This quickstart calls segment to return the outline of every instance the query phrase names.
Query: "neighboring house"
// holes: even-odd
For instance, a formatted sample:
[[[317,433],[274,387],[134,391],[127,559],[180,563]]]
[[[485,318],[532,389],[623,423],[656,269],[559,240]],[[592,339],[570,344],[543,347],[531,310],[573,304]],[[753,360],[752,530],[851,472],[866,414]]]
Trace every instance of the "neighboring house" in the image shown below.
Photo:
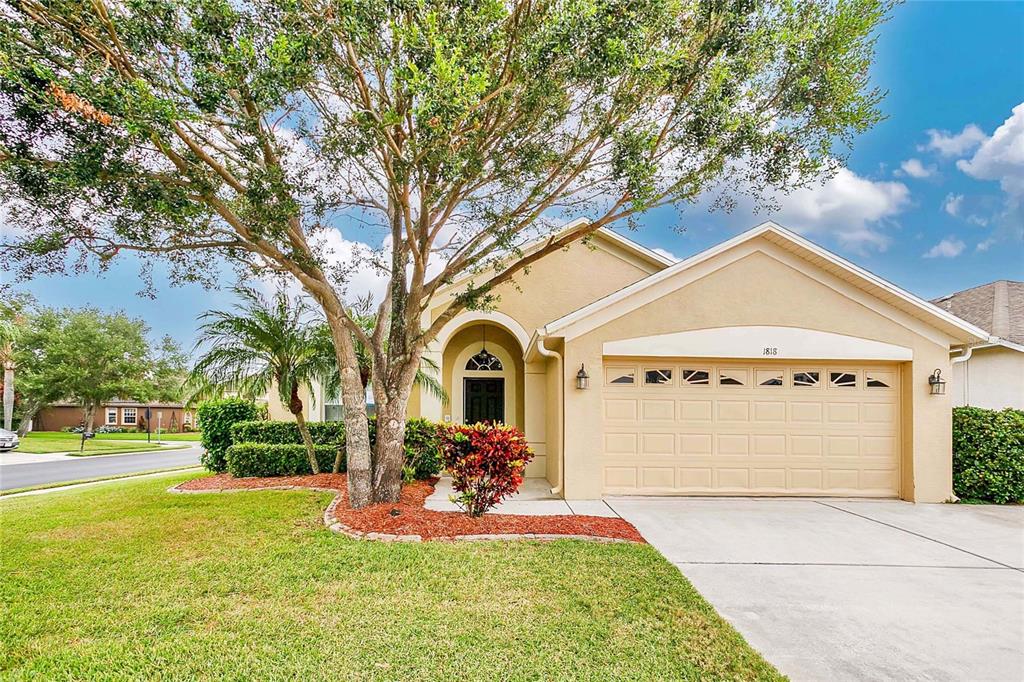
[[[146,417],[148,408],[150,416],[149,430],[155,432],[159,426],[163,431],[178,431],[195,429],[195,411],[179,403],[170,403],[144,402],[114,399],[104,404],[96,411],[94,419],[94,429],[103,426],[116,426],[126,430],[147,430]],[[76,403],[65,402],[53,404],[41,410],[33,420],[33,431],[58,431],[64,428],[82,425],[84,418],[84,410]]]
[[[992,409],[1013,408],[1024,409],[1024,282],[1001,280],[955,293],[935,300],[936,305],[989,332],[992,338],[987,342],[973,346],[968,351],[958,351],[953,354],[953,364],[949,391],[955,406],[968,405]]]
[[[949,376],[951,350],[988,340],[988,333],[772,223],[766,223],[678,263],[603,228],[588,241],[551,254],[533,264],[528,275],[495,290],[501,298],[494,312],[464,311],[445,325],[425,354],[439,365],[449,404],[414,388],[409,414],[447,422],[503,421],[521,428],[536,453],[527,475],[546,478],[555,493],[570,499],[590,499],[608,495],[690,494],[891,497],[937,503],[952,497],[950,395],[933,395],[928,379],[936,369]],[[469,281],[466,277],[438,291],[422,322],[428,324]],[[589,375],[585,388],[578,387],[578,374]]]

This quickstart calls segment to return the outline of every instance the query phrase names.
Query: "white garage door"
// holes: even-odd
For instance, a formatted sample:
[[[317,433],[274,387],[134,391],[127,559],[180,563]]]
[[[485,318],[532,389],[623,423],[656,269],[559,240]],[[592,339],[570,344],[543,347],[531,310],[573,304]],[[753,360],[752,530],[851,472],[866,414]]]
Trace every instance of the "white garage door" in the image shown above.
[[[605,494],[704,494],[827,495],[897,497],[899,486],[899,370],[897,364],[830,364],[820,362],[710,361],[706,359],[635,360],[607,358],[602,383],[603,434],[602,470]]]

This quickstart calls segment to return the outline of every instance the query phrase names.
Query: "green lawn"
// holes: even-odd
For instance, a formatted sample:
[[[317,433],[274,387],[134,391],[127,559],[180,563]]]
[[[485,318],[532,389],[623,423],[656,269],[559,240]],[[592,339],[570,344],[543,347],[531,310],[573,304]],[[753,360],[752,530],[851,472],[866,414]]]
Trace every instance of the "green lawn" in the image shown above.
[[[77,455],[81,440],[80,435],[76,434],[57,432],[31,432],[22,438],[17,452],[35,454],[66,452],[70,451]],[[162,449],[160,445],[112,440],[95,438],[86,440],[84,455],[109,454],[148,451]]]
[[[165,489],[188,474],[0,501],[0,593],[4,616],[0,621],[0,676],[13,679],[166,678],[419,680],[664,679],[778,679],[779,675],[730,628],[670,564],[649,546],[605,545],[580,541],[394,544],[350,540],[324,529],[321,516],[330,494],[272,491],[193,495],[169,495]]]
[[[93,440],[98,441],[102,440],[125,441],[145,441],[147,436],[146,432],[127,432],[125,433],[97,433]],[[199,442],[202,435],[197,431],[187,433],[163,433],[159,436],[163,442],[180,441]],[[55,431],[33,431],[30,436],[40,438],[62,439],[79,436],[77,434]],[[155,431],[151,436],[152,440],[157,440]]]

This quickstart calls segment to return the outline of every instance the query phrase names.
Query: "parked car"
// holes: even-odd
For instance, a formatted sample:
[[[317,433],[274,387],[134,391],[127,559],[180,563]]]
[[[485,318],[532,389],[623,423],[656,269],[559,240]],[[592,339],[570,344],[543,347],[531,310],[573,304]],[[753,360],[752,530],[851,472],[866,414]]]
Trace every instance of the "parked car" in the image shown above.
[[[0,428],[0,452],[4,452],[16,449],[20,446],[20,440],[16,433],[5,429]]]

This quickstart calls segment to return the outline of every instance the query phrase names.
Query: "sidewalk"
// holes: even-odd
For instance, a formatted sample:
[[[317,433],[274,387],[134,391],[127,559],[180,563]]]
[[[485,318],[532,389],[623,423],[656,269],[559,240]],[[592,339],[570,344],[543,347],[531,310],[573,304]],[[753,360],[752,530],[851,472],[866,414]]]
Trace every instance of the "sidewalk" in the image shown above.
[[[581,515],[605,517],[619,516],[601,500],[585,500],[567,501],[551,493],[550,486],[545,479],[530,478],[525,480],[517,493],[492,509],[489,514],[510,514],[536,516],[561,515]],[[438,482],[434,491],[425,501],[424,508],[436,511],[463,511],[448,499],[453,492],[451,477],[444,476]]]

